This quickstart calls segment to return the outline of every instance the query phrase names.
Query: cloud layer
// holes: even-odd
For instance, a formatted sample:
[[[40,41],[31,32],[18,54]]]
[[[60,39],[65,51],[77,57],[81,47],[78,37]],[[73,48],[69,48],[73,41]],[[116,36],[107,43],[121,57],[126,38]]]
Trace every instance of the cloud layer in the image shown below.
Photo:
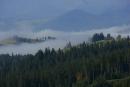
[[[118,36],[116,35],[121,34],[122,36],[126,36],[129,35],[130,31],[130,25],[128,25],[116,26],[105,29],[106,28],[102,29],[95,29],[87,31],[69,32],[60,31],[56,31],[49,29],[43,29],[43,30],[38,32],[34,32],[31,28],[27,31],[26,30],[25,24],[24,26],[22,26],[21,25],[17,27],[20,29],[18,34],[18,31],[8,31],[0,32],[0,37],[1,39],[9,37],[14,35],[18,35],[23,37],[34,38],[39,38],[45,36],[52,36],[57,38],[56,40],[48,41],[42,43],[32,44],[27,44],[15,45],[1,46],[0,49],[0,54],[7,54],[5,53],[13,54],[11,53],[18,54],[25,54],[29,53],[34,54],[40,49],[45,50],[43,49],[50,47],[48,48],[53,48],[57,49],[60,48],[64,48],[69,41],[74,45],[76,45],[83,42],[84,41],[89,41],[89,40],[92,36],[94,33],[98,33],[102,32],[106,35],[107,33],[111,33],[113,37],[114,36]],[[27,26],[28,28],[30,27],[28,26]],[[25,29],[25,30],[23,29],[24,27]]]

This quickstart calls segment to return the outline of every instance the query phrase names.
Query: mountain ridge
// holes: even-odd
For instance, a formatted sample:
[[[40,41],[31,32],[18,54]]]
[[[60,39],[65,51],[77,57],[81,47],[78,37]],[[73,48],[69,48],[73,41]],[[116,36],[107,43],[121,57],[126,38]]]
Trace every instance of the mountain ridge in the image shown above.
[[[107,12],[103,14],[99,15],[91,14],[86,12],[86,11],[78,9],[74,9],[76,10],[72,10],[54,19],[40,25],[37,25],[41,28],[39,29],[44,28],[58,30],[71,31],[76,30],[74,31],[93,29],[108,28],[108,27],[117,26],[121,25],[128,24],[130,23],[130,16],[127,14],[130,12],[123,11],[111,12]]]

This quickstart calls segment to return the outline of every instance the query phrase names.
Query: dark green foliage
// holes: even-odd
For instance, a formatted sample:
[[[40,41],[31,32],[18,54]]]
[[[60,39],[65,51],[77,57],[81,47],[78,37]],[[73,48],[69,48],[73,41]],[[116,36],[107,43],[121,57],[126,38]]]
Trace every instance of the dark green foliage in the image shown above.
[[[45,53],[41,50],[40,50],[34,55],[11,55],[13,56],[7,55],[0,55],[0,87],[130,87],[130,77],[129,79],[130,73],[130,42],[128,38],[129,37],[125,38],[120,38],[120,40],[110,40],[112,41],[107,40],[97,43],[82,43],[82,44],[61,50],[56,51],[53,49],[45,49]],[[103,40],[104,36],[102,33],[100,35]],[[112,36],[108,35],[109,39]]]
[[[97,33],[93,35],[92,40],[93,42],[103,40],[105,39],[105,37],[103,33],[97,34],[99,33]]]
[[[112,34],[107,34],[107,36],[103,36],[105,35],[102,33],[95,33],[92,38],[92,42],[102,41],[103,40],[114,40],[114,38],[110,35]],[[119,34],[117,38],[121,38],[121,36]],[[128,37],[127,36],[127,38],[128,38]]]

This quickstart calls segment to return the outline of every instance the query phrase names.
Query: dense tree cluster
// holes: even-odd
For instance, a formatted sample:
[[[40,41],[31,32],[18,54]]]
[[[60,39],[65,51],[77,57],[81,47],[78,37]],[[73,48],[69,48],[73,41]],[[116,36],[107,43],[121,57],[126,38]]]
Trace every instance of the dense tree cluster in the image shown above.
[[[120,38],[120,40],[115,40],[113,39],[109,40],[105,40],[99,43],[87,43],[85,42],[79,45],[75,46],[71,46],[66,48],[62,50],[60,49],[56,51],[53,49],[45,49],[45,51],[40,50],[34,55],[29,54],[27,55],[4,55],[0,55],[0,87],[130,87],[130,57],[130,40],[127,38]],[[104,34],[100,34],[100,38],[104,38]],[[112,37],[109,35],[107,35],[107,37]]]
[[[94,42],[104,40],[113,40],[115,38],[110,35],[112,34],[107,34],[107,36],[106,36],[102,33],[95,33],[92,38],[92,42]],[[118,38],[120,36],[119,34]]]

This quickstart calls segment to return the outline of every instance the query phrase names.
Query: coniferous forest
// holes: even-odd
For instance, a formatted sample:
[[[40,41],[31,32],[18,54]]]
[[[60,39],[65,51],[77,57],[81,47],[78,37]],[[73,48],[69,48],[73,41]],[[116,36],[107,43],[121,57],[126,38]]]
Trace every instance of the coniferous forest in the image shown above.
[[[56,50],[54,49],[50,49],[46,48],[45,51],[40,50],[34,55],[30,54],[26,55],[10,55],[8,54],[0,55],[0,87],[130,87],[130,40],[129,36],[127,37],[123,37],[122,39],[121,35],[120,35],[115,38],[113,37],[109,34],[106,36],[102,33],[99,34],[97,33],[92,36],[91,42],[84,42],[76,46],[71,46],[71,44],[67,47],[63,49]]]

